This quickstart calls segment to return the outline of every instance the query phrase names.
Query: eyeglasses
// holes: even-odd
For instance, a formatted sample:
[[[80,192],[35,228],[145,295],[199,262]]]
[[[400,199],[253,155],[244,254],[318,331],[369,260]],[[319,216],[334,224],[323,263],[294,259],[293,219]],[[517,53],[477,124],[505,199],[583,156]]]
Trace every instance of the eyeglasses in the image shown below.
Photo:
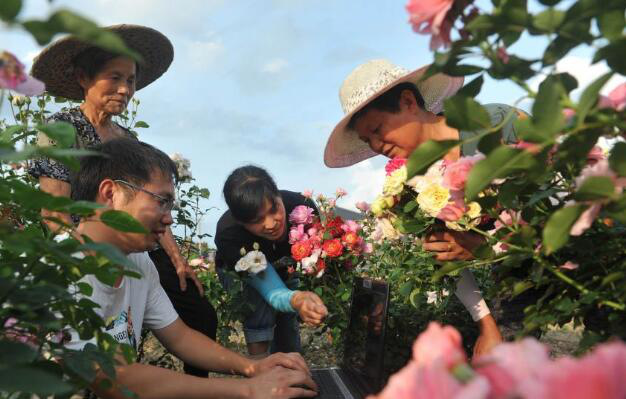
[[[174,198],[168,198],[154,193],[141,187],[135,185],[124,180],[116,179],[115,182],[123,184],[133,189],[141,191],[150,195],[155,198],[158,202],[160,206],[160,210],[164,213],[170,212],[175,206],[176,202]]]

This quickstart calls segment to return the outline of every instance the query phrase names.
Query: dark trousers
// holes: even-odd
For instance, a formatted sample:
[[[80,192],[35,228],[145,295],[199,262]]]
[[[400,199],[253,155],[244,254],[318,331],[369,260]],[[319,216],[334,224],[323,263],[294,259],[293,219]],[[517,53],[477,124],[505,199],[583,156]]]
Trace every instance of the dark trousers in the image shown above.
[[[149,252],[149,256],[155,264],[159,274],[161,284],[181,319],[187,326],[205,335],[214,340],[216,339],[217,321],[217,315],[215,310],[211,304],[205,297],[201,296],[197,288],[191,279],[187,279],[187,289],[183,292],[180,288],[180,283],[174,267],[167,253],[162,248]],[[184,370],[186,374],[202,377],[208,377],[208,371],[200,369],[185,363]]]

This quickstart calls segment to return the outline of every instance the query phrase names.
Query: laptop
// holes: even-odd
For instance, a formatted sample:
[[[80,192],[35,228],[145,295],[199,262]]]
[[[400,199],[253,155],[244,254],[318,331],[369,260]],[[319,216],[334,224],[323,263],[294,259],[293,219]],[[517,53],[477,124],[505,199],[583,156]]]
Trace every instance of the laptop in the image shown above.
[[[389,285],[383,281],[364,278],[355,278],[353,287],[350,311],[350,317],[346,337],[342,364],[337,367],[311,370],[313,377],[319,388],[319,394],[315,398],[326,399],[360,399],[382,390],[383,378],[383,367],[384,347],[389,297]]]

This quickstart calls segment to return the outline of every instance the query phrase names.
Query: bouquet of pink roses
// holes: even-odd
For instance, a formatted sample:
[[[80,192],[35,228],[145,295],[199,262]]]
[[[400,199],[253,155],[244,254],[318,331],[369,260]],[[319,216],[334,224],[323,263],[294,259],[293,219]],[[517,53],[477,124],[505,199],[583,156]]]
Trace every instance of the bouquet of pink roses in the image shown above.
[[[336,268],[338,272],[352,270],[360,261],[362,254],[370,251],[370,246],[365,242],[362,227],[358,222],[351,220],[345,220],[335,214],[335,206],[338,199],[346,195],[345,190],[337,189],[335,198],[328,198],[322,195],[318,195],[315,202],[319,215],[313,207],[302,205],[298,206],[288,215],[291,226],[289,237],[292,257],[297,263],[297,270],[307,275],[313,275],[318,278],[322,277],[328,268]],[[308,198],[312,198],[312,191],[302,193]]]

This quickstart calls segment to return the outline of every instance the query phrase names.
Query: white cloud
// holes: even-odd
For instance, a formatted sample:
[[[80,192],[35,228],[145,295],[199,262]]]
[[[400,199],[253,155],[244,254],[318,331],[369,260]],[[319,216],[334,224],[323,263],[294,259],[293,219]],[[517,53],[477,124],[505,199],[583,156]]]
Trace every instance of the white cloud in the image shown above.
[[[365,201],[370,203],[381,193],[385,176],[384,168],[378,166],[371,160],[367,160],[350,167],[349,184],[345,187],[349,194],[342,201],[343,206],[349,209],[356,210],[354,204],[359,201]]]
[[[220,59],[224,52],[224,47],[220,39],[212,39],[211,40],[201,41],[192,41],[186,44],[186,55],[190,66],[199,69],[203,69],[213,64]]]
[[[278,73],[285,69],[288,65],[288,62],[284,59],[280,58],[276,58],[269,61],[264,65],[263,64],[262,71],[267,73],[274,74]]]

